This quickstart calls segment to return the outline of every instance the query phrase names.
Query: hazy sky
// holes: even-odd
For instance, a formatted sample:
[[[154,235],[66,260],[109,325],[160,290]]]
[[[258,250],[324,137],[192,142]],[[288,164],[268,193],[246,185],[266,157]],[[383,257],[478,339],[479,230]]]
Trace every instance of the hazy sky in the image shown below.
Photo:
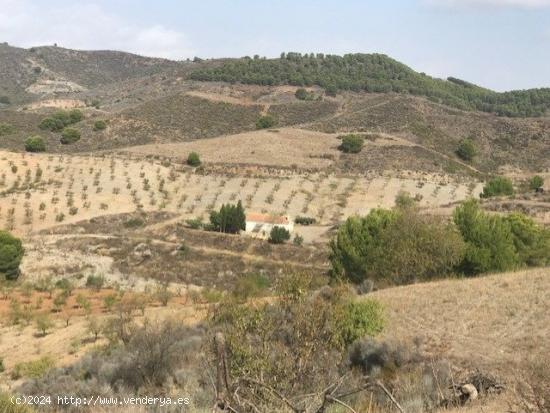
[[[118,49],[146,55],[179,59],[189,57],[228,57],[258,54],[270,57],[279,55],[281,51],[319,52],[343,54],[349,52],[376,52],[388,54],[417,70],[439,77],[455,76],[497,90],[504,90],[536,87],[550,87],[550,0],[318,0],[80,0],[0,0],[0,41],[24,47],[57,43],[64,47],[82,49]]]

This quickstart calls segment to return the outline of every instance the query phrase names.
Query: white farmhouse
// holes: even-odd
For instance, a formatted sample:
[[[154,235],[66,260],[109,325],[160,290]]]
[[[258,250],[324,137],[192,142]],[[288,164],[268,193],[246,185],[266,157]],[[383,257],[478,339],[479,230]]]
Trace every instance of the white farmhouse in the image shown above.
[[[258,238],[268,238],[273,227],[283,227],[291,233],[294,228],[294,224],[288,216],[263,214],[255,213],[246,214],[246,233]]]

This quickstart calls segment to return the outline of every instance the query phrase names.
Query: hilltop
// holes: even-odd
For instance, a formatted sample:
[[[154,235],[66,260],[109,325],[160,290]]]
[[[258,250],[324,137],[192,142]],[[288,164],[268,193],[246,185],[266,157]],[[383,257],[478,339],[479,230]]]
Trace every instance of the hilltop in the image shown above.
[[[493,113],[503,116],[542,116],[550,106],[550,89],[537,89],[499,93],[486,89],[453,77],[444,80],[433,78],[423,73],[418,73],[405,65],[385,55],[377,54],[347,54],[343,56],[318,54],[283,53],[279,59],[246,58],[229,61],[218,67],[195,70],[189,75],[192,79],[212,81],[239,82],[248,84],[309,86],[316,85],[324,87],[330,95],[345,90],[385,93],[392,92],[426,97],[435,102],[466,110],[476,110]]]

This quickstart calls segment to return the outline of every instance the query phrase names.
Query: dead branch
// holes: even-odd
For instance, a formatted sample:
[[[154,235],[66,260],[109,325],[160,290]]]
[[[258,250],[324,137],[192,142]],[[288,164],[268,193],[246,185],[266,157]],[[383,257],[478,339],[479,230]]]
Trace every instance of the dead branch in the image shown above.
[[[401,413],[405,413],[403,409],[391,393],[379,380],[376,380],[375,383],[377,386],[381,388],[390,400],[396,407]]]

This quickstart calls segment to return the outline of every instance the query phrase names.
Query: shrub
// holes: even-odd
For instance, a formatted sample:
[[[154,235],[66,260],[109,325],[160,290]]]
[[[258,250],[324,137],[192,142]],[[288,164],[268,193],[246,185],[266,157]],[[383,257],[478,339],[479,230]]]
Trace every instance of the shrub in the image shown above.
[[[307,290],[311,285],[311,278],[295,275],[282,276],[277,287],[278,300],[254,305],[241,304],[233,301],[225,301],[215,308],[210,321],[213,327],[224,334],[230,356],[228,360],[231,375],[236,381],[245,378],[261,381],[267,386],[285,394],[315,393],[325,388],[336,378],[341,376],[339,369],[345,357],[344,350],[348,342],[365,334],[376,334],[380,329],[380,313],[376,304],[369,305],[351,304],[345,289],[325,287],[322,293],[307,295]],[[263,394],[256,392],[243,383],[241,396],[247,398],[256,393],[254,400],[265,400]],[[277,406],[273,400],[267,409],[259,406],[260,411],[287,411],[281,406]]]
[[[72,109],[74,110],[69,111],[68,115],[69,119],[69,124],[72,124],[80,122],[83,118],[83,114],[80,110],[76,109]]]
[[[471,139],[463,139],[459,144],[456,151],[457,156],[459,156],[462,160],[469,161],[473,160],[477,153],[476,147]]]
[[[4,231],[0,231],[0,274],[4,275],[5,278],[11,280],[16,279],[19,275],[19,268],[24,252],[21,240],[13,236],[8,232]]]
[[[140,218],[132,218],[124,222],[124,227],[129,228],[136,228],[141,227],[145,224],[143,220]]]
[[[186,161],[188,165],[193,167],[197,167],[201,165],[201,161],[198,153],[194,152],[190,152],[188,156],[187,161]]]
[[[7,413],[34,413],[34,411],[26,405],[21,404],[19,405],[13,403],[11,397],[12,395],[0,392],[0,412]]]
[[[86,287],[92,288],[97,290],[101,290],[103,287],[105,283],[105,277],[101,275],[89,275],[87,278],[86,283]]]
[[[50,131],[57,132],[63,130],[67,126],[78,122],[83,119],[83,115],[81,111],[77,109],[75,109],[68,112],[64,111],[59,111],[49,117],[45,118],[40,122],[39,127],[42,129],[52,130]]]
[[[511,180],[505,177],[496,177],[488,181],[484,187],[483,192],[480,196],[483,198],[488,198],[496,196],[501,196],[505,195],[508,196],[514,194],[514,189],[513,184]]]
[[[259,129],[267,129],[275,126],[276,125],[276,121],[272,116],[268,115],[264,115],[259,118],[256,122],[256,128]]]
[[[235,284],[233,291],[233,295],[240,300],[245,301],[249,298],[254,297],[258,297],[264,294],[271,284],[270,279],[264,275],[260,274],[248,274],[238,278]]]
[[[0,122],[0,136],[10,135],[11,134],[15,133],[16,130],[15,127],[10,124],[6,123]]]
[[[271,230],[269,240],[270,243],[275,244],[281,244],[289,240],[291,236],[289,231],[285,228],[280,226],[274,226]]]
[[[64,130],[63,128],[62,136],[60,140],[61,144],[71,144],[76,142],[80,139],[81,135],[79,131],[75,129],[71,128],[65,128]]]
[[[298,216],[297,216],[294,221],[296,224],[305,226],[312,225],[316,223],[316,219],[312,217]]]
[[[430,279],[451,273],[456,265],[461,262],[464,251],[464,243],[455,228],[440,219],[420,214],[414,209],[397,209],[393,211],[374,208],[366,217],[351,217],[346,220],[330,243],[330,251],[331,273],[333,277],[341,277],[358,284],[368,279],[389,281],[395,283],[403,283],[421,279]]]
[[[56,287],[64,291],[67,295],[71,295],[71,294],[74,289],[74,285],[70,280],[66,278],[61,278],[63,279],[58,280],[55,284]]]
[[[371,300],[364,300],[362,301],[349,301],[344,305],[338,320],[338,326],[339,332],[346,347],[358,339],[368,336],[374,336],[382,331],[384,324],[382,307],[377,301]]]
[[[501,217],[489,215],[481,211],[478,203],[474,200],[468,200],[455,209],[453,216],[456,224],[466,244],[465,255],[460,267],[465,274],[472,275],[489,271],[504,271],[512,269],[519,265],[519,257],[515,247],[510,223]]]
[[[34,379],[42,377],[46,372],[54,367],[54,362],[49,356],[45,356],[41,358],[33,361],[23,362],[16,364],[13,369],[10,377],[14,380],[24,377],[25,378],[32,378]]]
[[[409,192],[403,191],[399,191],[395,199],[395,206],[398,208],[402,209],[406,209],[414,207],[416,203],[415,199],[411,197]]]
[[[103,120],[98,120],[94,122],[94,128],[93,126],[94,131],[101,131],[106,129],[107,127],[107,123]]]
[[[0,96],[0,104],[2,104],[9,105],[11,102],[10,98],[7,96],[4,95]]]
[[[364,143],[364,138],[359,135],[349,134],[351,135],[346,135],[342,137],[342,142],[338,149],[345,153],[358,153],[362,150]]]
[[[246,229],[246,216],[241,200],[235,205],[227,204],[223,204],[218,212],[213,210],[210,215],[210,222],[213,230],[221,232],[235,234]]]
[[[54,324],[47,314],[39,314],[35,319],[36,327],[39,332],[42,336],[46,336],[49,329],[51,329],[54,325]]]
[[[510,226],[513,238],[514,247],[519,257],[519,261],[524,265],[531,266],[545,266],[550,264],[550,230],[542,227],[538,225],[530,218],[521,213],[513,213],[503,218]]]
[[[529,181],[529,186],[531,190],[537,191],[544,186],[544,179],[540,176],[538,175],[534,175]]]
[[[304,238],[298,234],[297,233],[293,239],[293,244],[296,246],[302,246],[304,241]]]
[[[203,227],[203,223],[201,218],[195,218],[193,219],[187,219],[185,222],[186,226],[191,229],[200,229]]]
[[[312,92],[308,92],[306,89],[302,88],[298,88],[295,93],[295,97],[300,100],[309,101],[314,100],[315,98],[315,94]]]
[[[61,119],[57,119],[53,117],[47,117],[42,120],[39,125],[39,128],[45,130],[49,130],[55,132],[61,131],[65,126],[65,124]]]
[[[43,138],[39,136],[31,136],[25,140],[25,150],[28,152],[42,152],[46,151],[46,144]]]

